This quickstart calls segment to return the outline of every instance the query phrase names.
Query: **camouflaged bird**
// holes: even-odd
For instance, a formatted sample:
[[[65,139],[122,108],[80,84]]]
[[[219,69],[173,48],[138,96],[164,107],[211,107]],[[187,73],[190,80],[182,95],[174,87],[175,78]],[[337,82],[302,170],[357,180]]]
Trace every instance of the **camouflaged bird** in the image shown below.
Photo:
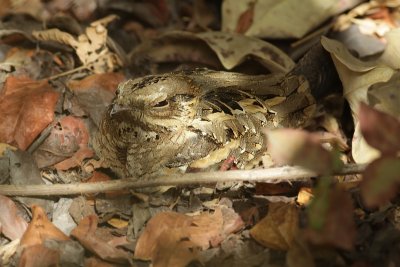
[[[153,75],[126,81],[118,86],[115,100],[108,108],[101,123],[99,132],[94,141],[94,148],[105,163],[121,177],[134,177],[138,178],[157,173],[166,169],[184,166],[196,168],[205,168],[220,162],[232,155],[237,165],[242,168],[260,157],[265,149],[265,143],[261,128],[284,127],[298,127],[305,124],[315,106],[313,87],[320,86],[325,76],[314,73],[322,67],[318,64],[304,75],[300,73],[304,67],[296,68],[287,75],[266,75],[252,76],[236,73],[205,70],[184,71],[158,75]]]

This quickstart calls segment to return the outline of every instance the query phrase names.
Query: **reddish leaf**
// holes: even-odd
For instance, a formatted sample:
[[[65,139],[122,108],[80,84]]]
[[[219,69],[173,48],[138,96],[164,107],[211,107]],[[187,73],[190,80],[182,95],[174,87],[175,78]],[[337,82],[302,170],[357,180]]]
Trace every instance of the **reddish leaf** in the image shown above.
[[[400,149],[400,121],[393,117],[387,114],[377,110],[370,107],[364,103],[361,102],[358,116],[359,118],[360,127],[362,134],[369,145],[379,150],[384,154],[395,155]]]
[[[46,215],[45,211],[39,206],[33,205],[32,208],[33,217],[31,222],[30,222],[26,231],[21,239],[21,246],[27,247],[39,244],[43,244],[46,239],[51,239],[55,240],[64,241],[69,240],[69,237],[67,236],[60,230],[50,222]]]
[[[71,232],[71,236],[77,239],[84,247],[92,252],[102,259],[105,260],[118,263],[128,263],[131,257],[130,254],[109,244],[100,238],[98,234],[96,233],[98,220],[97,216],[93,215],[89,215],[80,221],[79,225]]]
[[[367,166],[363,174],[363,179],[360,186],[363,199],[365,203],[368,207],[374,208],[386,203],[397,194],[399,188],[400,180],[400,158],[390,158],[384,157],[376,160]]]
[[[0,229],[3,234],[8,238],[12,240],[20,239],[28,227],[28,223],[19,215],[18,216],[18,211],[17,207],[13,201],[7,197],[0,195],[0,223],[1,227]]]
[[[333,246],[342,249],[351,250],[354,245],[356,234],[356,229],[353,214],[353,204],[350,195],[345,191],[337,187],[333,188],[334,189],[327,188],[325,194],[321,195],[321,192],[317,191],[315,196],[308,209],[310,225],[305,231],[305,237],[311,242],[318,245]],[[312,224],[313,219],[312,218],[324,217],[322,226]]]
[[[55,92],[46,80],[38,81],[34,81],[25,77],[15,77],[11,76],[7,78],[0,96],[0,116],[2,119],[0,122],[0,142],[12,144],[17,144],[20,149],[25,150],[47,125],[53,121],[54,115],[54,109],[60,93]]]
[[[89,133],[85,124],[82,119],[71,116],[67,116],[60,119],[60,121],[52,129],[51,133],[42,145],[38,149],[35,153],[35,160],[40,168],[52,165],[56,163],[55,167],[60,170],[64,170],[78,166],[80,166],[82,162],[85,158],[89,158],[93,156],[93,151],[87,147],[89,138]]]
[[[274,130],[266,130],[267,145],[268,151],[271,155],[274,161],[280,165],[288,164],[291,165],[299,165],[313,170],[319,174],[327,174],[340,167],[342,163],[331,153],[321,146],[320,135],[312,134],[302,130],[294,129],[276,129]]]
[[[82,163],[85,159],[93,157],[94,153],[93,150],[87,147],[82,147],[70,158],[67,159],[61,162],[54,165],[55,168],[59,170],[67,170],[82,165]]]

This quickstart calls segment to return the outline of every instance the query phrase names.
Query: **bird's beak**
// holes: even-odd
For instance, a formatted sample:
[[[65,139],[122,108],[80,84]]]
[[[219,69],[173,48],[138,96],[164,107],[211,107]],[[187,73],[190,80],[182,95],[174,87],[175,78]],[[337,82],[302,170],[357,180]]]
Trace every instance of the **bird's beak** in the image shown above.
[[[130,110],[129,109],[128,107],[117,105],[119,104],[115,104],[113,105],[112,106],[112,107],[110,111],[110,114],[111,116],[119,112],[124,111]]]

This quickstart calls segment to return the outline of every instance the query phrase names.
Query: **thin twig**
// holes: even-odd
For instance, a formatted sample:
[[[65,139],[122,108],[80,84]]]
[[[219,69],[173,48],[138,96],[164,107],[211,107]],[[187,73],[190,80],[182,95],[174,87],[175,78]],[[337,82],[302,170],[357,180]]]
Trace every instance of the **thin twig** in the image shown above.
[[[315,172],[299,167],[288,167],[281,167],[265,169],[245,170],[238,170],[222,172],[206,172],[179,174],[160,176],[153,179],[144,180],[140,180],[129,178],[109,181],[105,182],[89,183],[64,184],[42,185],[0,185],[0,194],[11,196],[51,196],[74,195],[105,192],[107,191],[129,189],[136,189],[161,186],[172,186],[196,184],[206,184],[220,182],[238,182],[242,181],[276,183],[284,181],[292,181],[316,176]],[[334,175],[358,174],[365,170],[366,165],[348,164],[340,171]]]
[[[77,72],[81,70],[88,69],[88,66],[84,65],[81,66],[70,70],[69,70],[65,72],[60,73],[49,77],[45,79],[51,80],[55,80],[54,79],[62,77],[73,73]]]

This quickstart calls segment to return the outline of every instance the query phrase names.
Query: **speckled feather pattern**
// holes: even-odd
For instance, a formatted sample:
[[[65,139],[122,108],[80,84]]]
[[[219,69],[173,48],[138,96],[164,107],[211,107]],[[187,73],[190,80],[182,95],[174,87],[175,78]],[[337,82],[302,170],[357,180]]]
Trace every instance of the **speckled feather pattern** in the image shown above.
[[[260,156],[265,149],[264,139],[261,129],[265,127],[275,127],[286,126],[297,127],[304,124],[308,116],[303,111],[313,105],[314,101],[305,79],[298,75],[292,77],[275,75],[265,76],[252,76],[234,73],[205,70],[196,70],[149,76],[127,81],[119,85],[116,97],[105,113],[99,131],[93,143],[95,150],[108,166],[120,177],[130,176],[138,178],[160,172],[167,168],[186,166],[204,168],[222,161],[229,155],[234,156],[239,167]]]

